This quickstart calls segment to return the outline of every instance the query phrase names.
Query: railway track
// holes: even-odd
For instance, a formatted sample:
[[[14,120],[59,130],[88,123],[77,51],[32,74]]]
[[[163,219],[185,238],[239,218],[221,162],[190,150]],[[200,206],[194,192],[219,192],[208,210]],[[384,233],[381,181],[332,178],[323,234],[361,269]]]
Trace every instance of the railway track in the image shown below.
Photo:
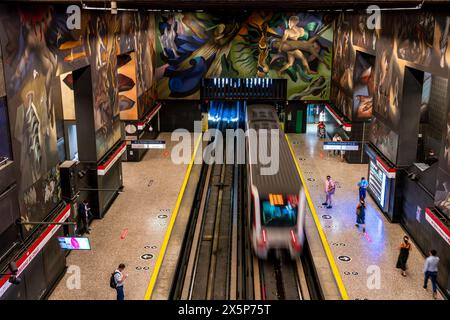
[[[282,252],[277,253],[266,261],[258,261],[259,265],[259,273],[261,293],[261,300],[310,300],[311,298],[310,292],[307,283],[306,276],[301,259],[291,260],[290,257]]]
[[[204,165],[202,176],[202,186],[197,190],[199,205],[191,214],[190,231],[186,237],[182,262],[179,266],[186,265],[178,276],[178,282],[182,285],[175,285],[172,291],[172,297],[176,299],[190,300],[237,299],[238,263],[237,243],[239,202],[241,198],[239,194],[241,186],[237,180],[240,175],[240,165],[234,164],[214,164]],[[221,124],[219,129],[224,130],[227,124]],[[227,154],[225,149],[222,154]]]
[[[285,252],[277,251],[265,261],[257,259],[251,248],[247,212],[246,167],[241,164],[203,164],[202,175],[196,194],[195,205],[192,211],[187,233],[184,240],[184,245],[178,264],[178,273],[172,288],[171,299],[192,300],[297,300],[322,299],[316,278],[307,243],[305,243],[304,256],[293,261]]]

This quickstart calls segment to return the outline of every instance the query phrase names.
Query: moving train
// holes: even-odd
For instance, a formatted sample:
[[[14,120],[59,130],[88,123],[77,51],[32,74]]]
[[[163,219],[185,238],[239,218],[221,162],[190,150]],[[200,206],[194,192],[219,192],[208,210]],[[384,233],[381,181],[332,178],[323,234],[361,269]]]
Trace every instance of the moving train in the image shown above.
[[[247,107],[246,114],[246,129],[247,133],[253,129],[257,134],[257,141],[248,134],[246,136],[246,144],[248,196],[249,209],[248,214],[251,242],[256,256],[262,259],[267,259],[270,250],[288,250],[292,259],[299,256],[302,252],[305,237],[304,230],[306,203],[305,194],[301,180],[297,172],[296,166],[283,131],[279,126],[277,113],[273,105],[254,104]],[[261,150],[264,152],[271,149],[270,134],[279,139],[279,167],[269,174],[261,170],[269,165],[262,164],[261,157],[257,151]],[[260,139],[261,134],[266,134],[268,139]],[[277,160],[277,156],[271,155],[273,161]],[[279,131],[270,131],[272,128]]]

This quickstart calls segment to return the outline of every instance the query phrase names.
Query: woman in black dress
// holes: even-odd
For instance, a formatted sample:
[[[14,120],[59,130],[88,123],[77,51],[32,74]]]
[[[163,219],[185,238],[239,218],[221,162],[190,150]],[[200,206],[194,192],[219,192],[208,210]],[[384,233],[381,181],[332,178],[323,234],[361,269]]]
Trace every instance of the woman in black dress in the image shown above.
[[[407,262],[411,248],[411,243],[409,242],[409,238],[408,236],[404,236],[403,241],[400,246],[400,251],[397,262],[396,268],[401,269],[402,271],[402,276],[406,277]]]

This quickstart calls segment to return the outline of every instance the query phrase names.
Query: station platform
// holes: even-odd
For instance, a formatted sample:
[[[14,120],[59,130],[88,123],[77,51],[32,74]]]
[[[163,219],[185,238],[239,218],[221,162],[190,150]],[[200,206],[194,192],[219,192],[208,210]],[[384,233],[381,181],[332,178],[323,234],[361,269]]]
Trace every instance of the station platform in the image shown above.
[[[340,156],[332,156],[322,149],[323,142],[316,136],[316,125],[308,125],[307,134],[291,134],[287,135],[310,195],[314,207],[314,211],[317,215],[344,287],[349,299],[354,300],[432,300],[431,283],[426,291],[423,287],[423,267],[425,258],[413,242],[408,262],[407,277],[403,277],[396,265],[399,249],[403,236],[407,234],[400,224],[394,224],[388,221],[368,193],[366,200],[366,233],[355,227],[356,218],[355,213],[358,202],[358,189],[357,184],[363,176],[367,178],[367,164],[350,164],[341,161]],[[327,174],[331,176],[336,183],[336,192],[333,199],[333,206],[330,210],[321,205],[325,201],[324,186]],[[377,270],[381,271],[378,284],[373,276]],[[438,292],[438,299],[443,299],[442,295]]]
[[[173,225],[173,215],[177,212],[180,200],[183,196],[187,180],[191,172],[192,164],[174,164],[171,159],[171,152],[176,142],[171,142],[170,133],[161,133],[157,139],[166,140],[166,148],[162,150],[156,149],[149,151],[140,162],[123,162],[123,171],[124,191],[117,198],[102,220],[94,220],[91,226],[92,230],[89,236],[91,243],[92,251],[73,251],[67,258],[67,272],[48,299],[53,300],[116,300],[116,291],[109,287],[110,274],[123,262],[126,266],[125,272],[128,276],[125,285],[125,300],[142,300],[146,295],[151,279],[155,278],[154,271],[164,247],[167,243],[167,234]],[[76,280],[78,269],[80,277],[80,287],[76,289]],[[194,195],[184,194],[185,198]]]

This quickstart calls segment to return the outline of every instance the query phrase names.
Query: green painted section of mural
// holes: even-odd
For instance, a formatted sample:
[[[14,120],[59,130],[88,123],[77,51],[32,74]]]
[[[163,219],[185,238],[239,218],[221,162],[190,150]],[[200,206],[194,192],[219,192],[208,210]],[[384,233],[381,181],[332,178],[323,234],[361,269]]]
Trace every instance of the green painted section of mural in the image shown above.
[[[248,15],[237,16],[215,15],[207,13],[188,13],[162,14],[157,16],[157,35],[158,39],[156,44],[157,58],[156,80],[159,99],[199,99],[199,90],[202,78],[225,77],[251,78],[258,77],[283,78],[288,80],[287,96],[289,100],[328,100],[330,91],[331,65],[333,34],[331,16],[318,14],[298,13],[254,12]]]

